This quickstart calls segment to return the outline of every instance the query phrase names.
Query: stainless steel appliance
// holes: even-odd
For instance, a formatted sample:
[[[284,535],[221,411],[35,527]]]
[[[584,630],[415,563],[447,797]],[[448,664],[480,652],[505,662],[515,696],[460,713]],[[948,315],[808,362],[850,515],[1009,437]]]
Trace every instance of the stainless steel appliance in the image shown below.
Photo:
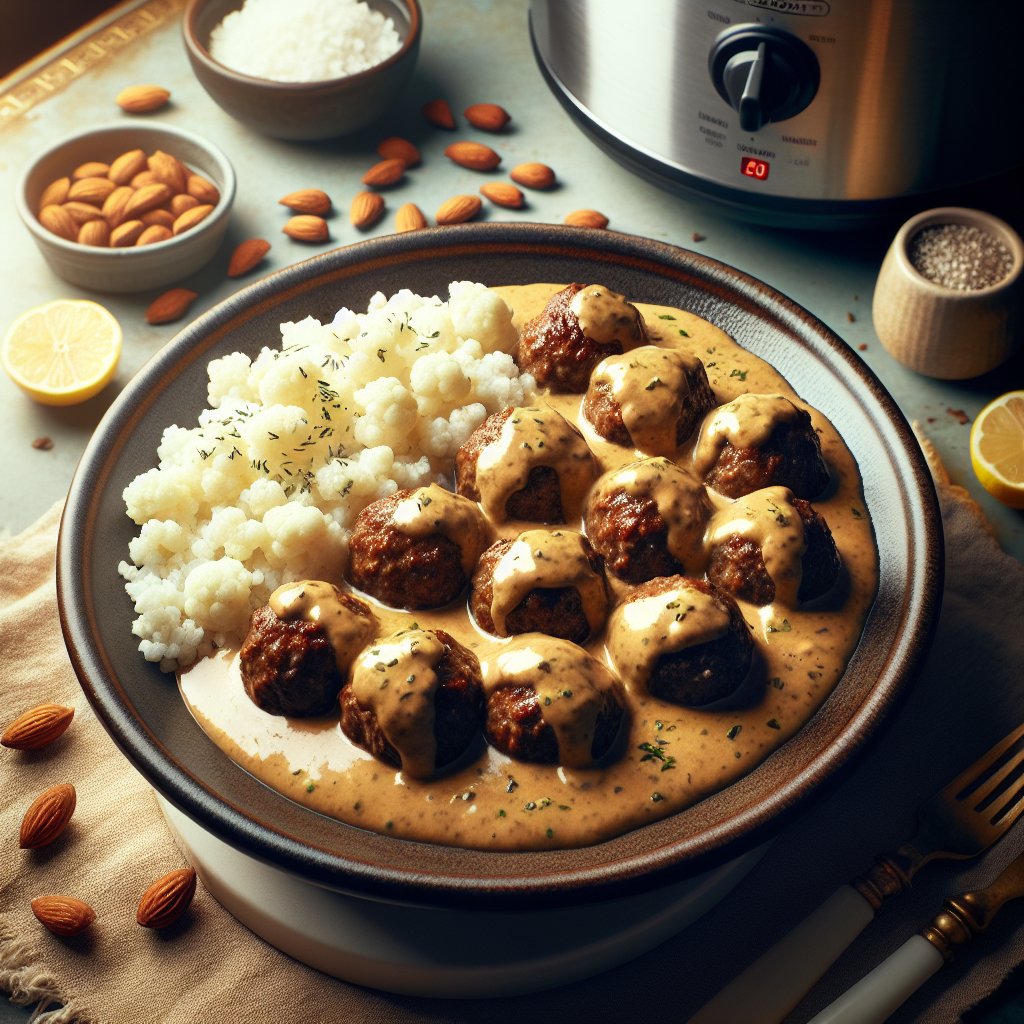
[[[1024,3],[1012,0],[722,0],[532,0],[529,26],[537,60],[553,92],[589,135],[623,164],[666,187],[702,197],[757,222],[816,227],[852,225],[904,209],[909,200],[949,195],[949,190],[1024,167],[1024,115],[1017,100]]]

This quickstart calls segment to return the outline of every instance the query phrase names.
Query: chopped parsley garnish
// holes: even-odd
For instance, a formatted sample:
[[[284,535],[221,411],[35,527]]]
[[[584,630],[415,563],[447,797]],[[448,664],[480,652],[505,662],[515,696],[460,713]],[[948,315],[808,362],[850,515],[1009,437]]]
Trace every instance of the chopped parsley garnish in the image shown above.
[[[730,740],[734,740],[742,730],[742,726],[738,724],[734,724],[726,733],[726,737]]]
[[[676,767],[676,760],[674,756],[667,754],[661,745],[648,742],[638,744],[638,749],[645,752],[643,757],[639,758],[641,762],[652,760],[658,760],[662,762],[660,771],[665,771]],[[667,741],[659,741],[659,743],[663,743]]]

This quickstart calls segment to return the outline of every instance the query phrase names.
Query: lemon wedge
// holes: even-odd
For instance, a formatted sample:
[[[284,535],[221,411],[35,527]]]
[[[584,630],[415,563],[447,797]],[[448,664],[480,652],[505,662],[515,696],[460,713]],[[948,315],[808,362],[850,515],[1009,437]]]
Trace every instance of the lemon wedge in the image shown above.
[[[987,405],[979,414],[973,423],[970,438],[970,454],[974,472],[984,488],[1001,502],[1013,508],[1024,508],[1024,389],[1005,393]]]
[[[14,382],[34,400],[43,404],[58,406],[77,404],[94,396],[112,379],[118,364],[122,347],[122,330],[117,320],[106,308],[91,300],[59,299],[28,310],[19,316],[9,328],[3,340],[0,355],[4,369]]]

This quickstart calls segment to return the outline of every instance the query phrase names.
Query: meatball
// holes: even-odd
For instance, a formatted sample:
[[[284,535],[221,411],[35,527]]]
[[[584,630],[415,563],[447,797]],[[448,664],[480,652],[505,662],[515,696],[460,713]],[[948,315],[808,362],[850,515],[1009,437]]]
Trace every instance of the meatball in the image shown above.
[[[811,499],[820,494],[828,483],[829,475],[809,413],[781,395],[749,395],[744,395],[714,411],[705,419],[694,455],[695,466],[708,485],[727,497],[736,498],[755,490],[775,485],[788,487],[800,498]]]
[[[514,541],[498,541],[482,554],[472,580],[470,608],[479,626],[488,632],[501,636],[538,632],[580,643],[603,626],[608,606],[608,596],[602,560],[584,536],[574,531],[564,530],[532,530],[522,534]]]
[[[660,576],[674,575],[699,568],[704,558],[702,544],[704,530],[711,508],[704,486],[690,473],[665,458],[643,459],[599,478],[588,500],[585,517],[586,533],[597,552],[604,558],[606,569],[629,583],[639,583]]]
[[[578,514],[584,496],[597,474],[596,463],[582,436],[563,416],[547,406],[511,407],[491,416],[473,432],[455,455],[456,489],[460,495],[479,502],[493,521],[520,520],[545,523],[561,523]]]
[[[618,445],[634,448],[650,455],[672,456],[716,403],[701,359],[682,350],[644,346],[624,354],[605,358],[594,370],[582,406],[583,414],[599,435]]]
[[[752,665],[754,646],[750,631],[733,597],[707,581],[681,576],[656,578],[635,588],[609,618],[608,651],[613,663],[626,683],[668,702],[694,708],[723,702],[738,695]]]
[[[245,692],[256,705],[270,714],[301,717],[325,714],[333,708],[353,659],[377,631],[376,619],[365,603],[324,582],[303,581],[279,587],[271,596],[270,603],[255,610],[240,652],[240,670]]]
[[[350,740],[413,778],[428,778],[462,757],[479,733],[485,708],[480,668],[475,656],[443,630],[424,630],[413,627],[383,639],[366,649],[353,666],[351,679],[340,692],[341,729]]]
[[[624,701],[620,684],[603,664],[575,644],[542,636],[528,636],[516,641],[498,656],[485,684],[486,698],[485,734],[493,747],[518,760],[584,769],[607,757],[616,740],[624,717]]]
[[[358,514],[350,539],[348,577],[352,584],[387,605],[409,609],[427,609],[445,605],[457,598],[467,584],[474,565],[485,544],[484,520],[476,504],[433,484],[413,490],[402,490],[372,503]]]
[[[591,371],[603,358],[646,343],[646,329],[638,310],[621,296],[601,286],[574,283],[554,295],[541,313],[524,327],[520,340],[517,361],[522,370],[531,373],[540,385],[557,393],[583,393],[587,388]]]
[[[795,498],[787,488],[774,487],[752,493],[716,515],[708,532],[711,549],[707,575],[713,583],[737,597],[761,606],[778,601],[791,607],[822,595],[832,587],[838,578],[840,561],[836,546],[826,521],[806,500]]]

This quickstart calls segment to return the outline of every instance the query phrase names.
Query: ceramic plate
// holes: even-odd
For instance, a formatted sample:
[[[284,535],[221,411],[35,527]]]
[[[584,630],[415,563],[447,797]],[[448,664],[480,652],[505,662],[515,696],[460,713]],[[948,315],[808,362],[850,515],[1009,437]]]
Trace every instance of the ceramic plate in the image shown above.
[[[73,481],[62,524],[58,552],[58,594],[65,639],[82,686],[110,734],[155,788],[197,823],[241,850],[327,887],[375,897],[433,904],[525,907],[616,896],[677,880],[737,856],[768,838],[797,810],[852,764],[905,691],[926,651],[941,595],[941,530],[935,495],[921,452],[903,416],[879,382],[846,344],[804,309],[753,278],[698,254],[638,237],[545,225],[478,224],[386,236],[330,252],[257,281],[219,305],[178,334],[126,387],[97,429]],[[683,812],[610,841],[579,850],[516,853],[461,850],[382,836],[330,820],[273,792],[229,760],[199,729],[177,693],[175,681],[142,659],[131,631],[133,610],[116,569],[136,528],[123,511],[122,490],[136,475],[151,467],[162,432],[170,423],[193,424],[205,403],[207,362],[236,349],[253,354],[279,338],[279,323],[309,315],[329,321],[340,306],[364,310],[373,292],[405,289],[445,295],[449,281],[467,279],[493,284],[595,280],[637,301],[682,307],[706,318],[783,372],[799,395],[833,421],[860,465],[867,505],[878,532],[881,583],[859,646],[836,690],[803,730],[742,780]]]

